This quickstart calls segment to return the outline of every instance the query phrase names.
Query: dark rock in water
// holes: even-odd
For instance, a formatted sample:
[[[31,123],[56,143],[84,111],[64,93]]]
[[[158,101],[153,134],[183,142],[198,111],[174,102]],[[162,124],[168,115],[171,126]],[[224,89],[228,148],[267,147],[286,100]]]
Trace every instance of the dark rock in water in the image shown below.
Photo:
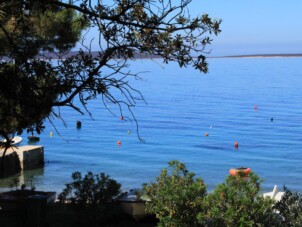
[[[80,129],[82,124],[81,121],[77,121],[76,124],[77,129]]]

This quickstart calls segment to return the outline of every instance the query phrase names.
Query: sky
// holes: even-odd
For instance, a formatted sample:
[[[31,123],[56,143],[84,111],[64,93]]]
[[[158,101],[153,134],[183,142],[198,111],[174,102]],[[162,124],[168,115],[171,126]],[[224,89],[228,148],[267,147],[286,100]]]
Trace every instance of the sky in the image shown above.
[[[213,18],[222,19],[221,32],[218,37],[213,37],[213,42],[210,48],[211,51],[210,56],[224,56],[235,55],[258,54],[285,54],[302,53],[302,0],[193,0],[189,5],[189,11],[192,17],[199,16],[206,13]],[[97,45],[97,39],[93,40]],[[178,0],[171,0],[177,2]]]
[[[222,31],[218,37],[214,37],[211,54],[219,56],[245,54],[275,54],[298,53],[302,53],[302,0],[214,0],[192,0],[190,7],[190,14],[194,16],[208,13],[211,18],[218,18],[223,20],[221,27]]]

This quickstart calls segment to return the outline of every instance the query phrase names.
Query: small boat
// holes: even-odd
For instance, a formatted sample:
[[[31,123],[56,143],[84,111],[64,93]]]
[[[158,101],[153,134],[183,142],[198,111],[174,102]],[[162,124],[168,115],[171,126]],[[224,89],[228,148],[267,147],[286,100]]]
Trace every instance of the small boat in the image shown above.
[[[251,172],[251,168],[239,167],[241,168],[230,169],[229,173],[231,174],[229,175],[235,176],[240,174],[244,176],[249,174]]]
[[[34,142],[36,142],[40,140],[41,139],[37,136],[31,135],[33,136],[28,136],[28,140]]]
[[[22,141],[22,137],[18,136],[14,136],[14,137],[10,139],[11,143],[11,145],[15,146],[19,145]],[[0,142],[2,143],[6,143],[6,139],[2,139]]]
[[[149,215],[145,210],[146,207],[145,204],[147,200],[148,199],[142,198],[138,195],[139,193],[139,189],[132,189],[128,191],[130,192],[126,192],[117,200],[120,205],[120,206],[124,212],[132,217],[137,221],[138,221],[145,217]]]
[[[265,197],[269,197],[276,201],[280,201],[285,192],[279,192],[277,185],[275,185],[272,192],[264,193],[263,196]]]

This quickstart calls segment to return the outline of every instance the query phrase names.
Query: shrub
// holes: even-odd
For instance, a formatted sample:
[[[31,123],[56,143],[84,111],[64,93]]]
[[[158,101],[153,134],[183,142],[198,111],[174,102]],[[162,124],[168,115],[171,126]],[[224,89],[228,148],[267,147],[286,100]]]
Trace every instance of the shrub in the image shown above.
[[[232,176],[228,176],[225,183],[218,185],[213,192],[208,195],[206,204],[208,208],[206,213],[200,213],[198,217],[200,223],[204,223],[204,220],[210,220],[210,226],[231,226],[229,227],[238,226],[278,226],[278,219],[273,210],[273,201],[269,198],[264,198],[262,194],[259,193],[261,181],[257,175],[251,172],[246,178],[240,175]]]
[[[274,208],[279,214],[281,218],[280,220],[282,224],[282,226],[287,227],[291,227],[302,226],[302,194],[292,192],[284,186],[284,192],[285,192],[280,201],[276,202],[274,206]]]
[[[183,227],[190,226],[197,226],[197,214],[202,211],[202,206],[206,193],[206,187],[200,178],[195,178],[195,174],[187,170],[185,165],[176,161],[171,161],[169,164],[169,170],[164,168],[156,179],[156,181],[143,187],[147,197],[151,200],[146,205],[147,211],[156,215],[159,220],[158,226],[179,226]]]
[[[114,222],[118,219],[115,218],[120,215],[120,210],[116,203],[112,202],[116,197],[120,195],[120,191],[121,185],[104,173],[96,174],[89,172],[83,177],[80,172],[74,172],[72,175],[73,182],[66,184],[66,187],[63,191],[58,197],[58,198],[61,203],[68,204],[76,211],[76,215],[77,225],[80,226],[88,225],[89,226],[102,226],[106,223]]]

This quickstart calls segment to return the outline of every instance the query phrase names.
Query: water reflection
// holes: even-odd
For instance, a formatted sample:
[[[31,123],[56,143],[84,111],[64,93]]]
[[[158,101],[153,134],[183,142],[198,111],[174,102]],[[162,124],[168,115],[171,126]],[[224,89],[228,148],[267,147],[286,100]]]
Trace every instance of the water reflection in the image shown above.
[[[40,178],[44,176],[44,168],[38,168],[40,169],[36,169],[23,171],[20,173],[4,179],[0,179],[0,192],[6,191],[7,190],[11,190],[20,189],[21,187],[21,185],[25,184],[27,189],[30,189],[34,187],[37,182],[37,178]]]
[[[38,145],[39,141],[37,140],[28,140],[28,143],[26,144],[31,145]]]

